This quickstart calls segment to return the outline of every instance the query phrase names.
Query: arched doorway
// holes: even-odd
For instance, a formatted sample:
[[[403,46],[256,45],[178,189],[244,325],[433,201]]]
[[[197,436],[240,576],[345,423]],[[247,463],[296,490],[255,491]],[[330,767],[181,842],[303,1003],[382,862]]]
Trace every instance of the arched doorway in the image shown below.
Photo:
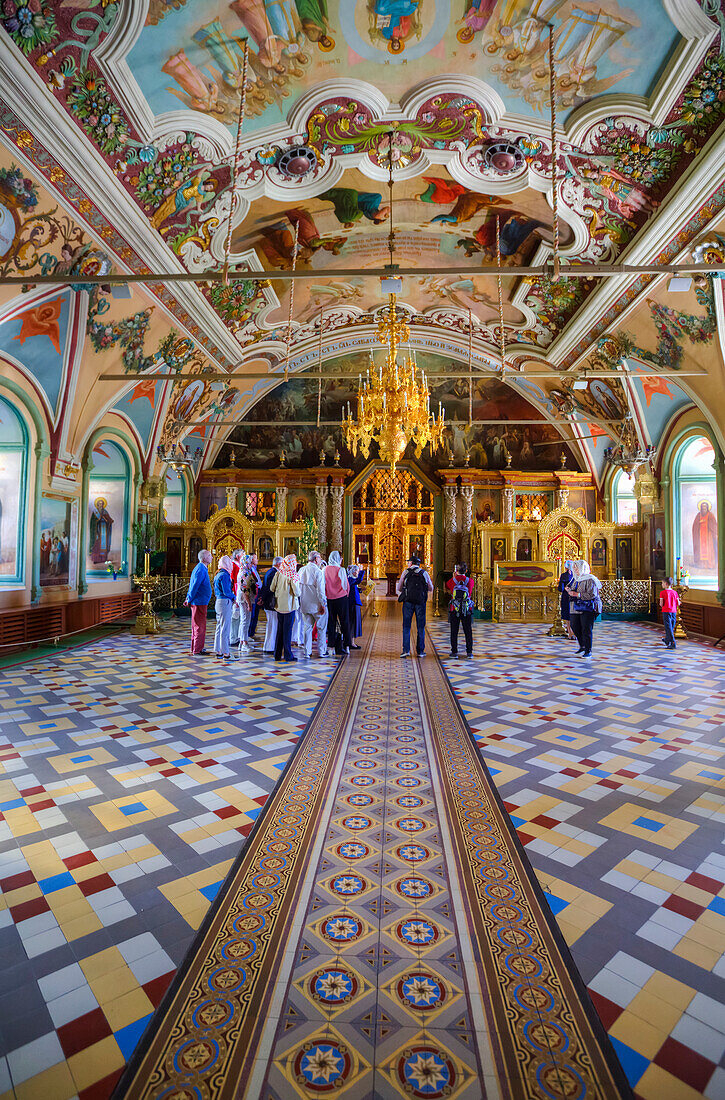
[[[432,570],[434,497],[432,489],[416,471],[399,466],[393,474],[388,467],[373,468],[353,491],[353,555],[369,567],[374,578],[381,578],[390,573],[400,574],[411,554],[418,554]]]

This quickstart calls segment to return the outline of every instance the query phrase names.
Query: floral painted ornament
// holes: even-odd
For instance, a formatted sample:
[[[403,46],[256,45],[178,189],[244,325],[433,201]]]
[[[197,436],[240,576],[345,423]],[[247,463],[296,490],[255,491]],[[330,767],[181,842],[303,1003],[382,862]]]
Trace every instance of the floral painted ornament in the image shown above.
[[[2,0],[3,25],[18,47],[27,55],[41,45],[49,44],[56,37],[57,31],[52,9],[40,0],[26,0],[20,3],[15,0]]]

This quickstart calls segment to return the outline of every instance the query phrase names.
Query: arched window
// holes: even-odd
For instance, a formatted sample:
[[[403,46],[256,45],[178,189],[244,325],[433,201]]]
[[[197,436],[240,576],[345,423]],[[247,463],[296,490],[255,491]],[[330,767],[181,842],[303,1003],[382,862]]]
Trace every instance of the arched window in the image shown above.
[[[703,435],[687,440],[676,454],[674,465],[674,521],[676,556],[680,558],[682,567],[690,573],[690,585],[697,588],[718,589],[718,527],[717,522],[718,506],[716,477],[713,465],[715,454],[711,442]]]
[[[168,524],[178,524],[183,522],[185,518],[186,490],[186,485],[184,480],[176,470],[168,469],[166,476],[166,492],[163,506],[165,515],[165,519]]]
[[[24,422],[9,403],[0,398],[0,584],[22,584],[24,579],[24,560],[25,504],[27,497],[28,437]]]
[[[613,503],[613,520],[617,523],[636,523],[638,518],[637,501],[634,493],[635,479],[622,470],[615,475],[613,483],[613,493],[612,497]]]
[[[124,451],[115,443],[108,439],[101,439],[94,445],[92,458],[93,466],[89,480],[88,511],[88,549],[86,569],[89,580],[107,579],[109,571],[107,563],[112,563],[117,574],[127,575],[130,549],[128,525],[130,486],[130,470],[129,461]]]

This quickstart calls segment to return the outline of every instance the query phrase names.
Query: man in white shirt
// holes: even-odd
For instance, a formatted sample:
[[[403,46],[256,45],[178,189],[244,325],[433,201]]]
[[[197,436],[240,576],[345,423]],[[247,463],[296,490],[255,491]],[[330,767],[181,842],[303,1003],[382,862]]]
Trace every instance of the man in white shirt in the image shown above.
[[[323,570],[319,567],[320,553],[313,551],[308,554],[308,563],[299,570],[297,577],[301,589],[300,600],[300,613],[303,626],[303,648],[308,659],[312,657],[312,640],[313,626],[317,624],[317,637],[318,653],[321,658],[327,656],[327,633],[328,613],[324,574]]]

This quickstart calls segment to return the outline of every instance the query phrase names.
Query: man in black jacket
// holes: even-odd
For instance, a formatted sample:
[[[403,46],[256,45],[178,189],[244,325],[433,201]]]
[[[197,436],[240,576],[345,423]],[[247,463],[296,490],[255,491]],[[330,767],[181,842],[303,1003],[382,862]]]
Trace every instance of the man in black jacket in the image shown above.
[[[403,611],[403,644],[401,658],[410,657],[410,637],[412,620],[415,613],[417,628],[417,640],[416,647],[417,655],[420,659],[425,656],[425,640],[426,606],[429,592],[433,592],[433,585],[428,572],[422,569],[420,558],[414,554],[409,560],[408,565],[397,584],[396,588]]]

